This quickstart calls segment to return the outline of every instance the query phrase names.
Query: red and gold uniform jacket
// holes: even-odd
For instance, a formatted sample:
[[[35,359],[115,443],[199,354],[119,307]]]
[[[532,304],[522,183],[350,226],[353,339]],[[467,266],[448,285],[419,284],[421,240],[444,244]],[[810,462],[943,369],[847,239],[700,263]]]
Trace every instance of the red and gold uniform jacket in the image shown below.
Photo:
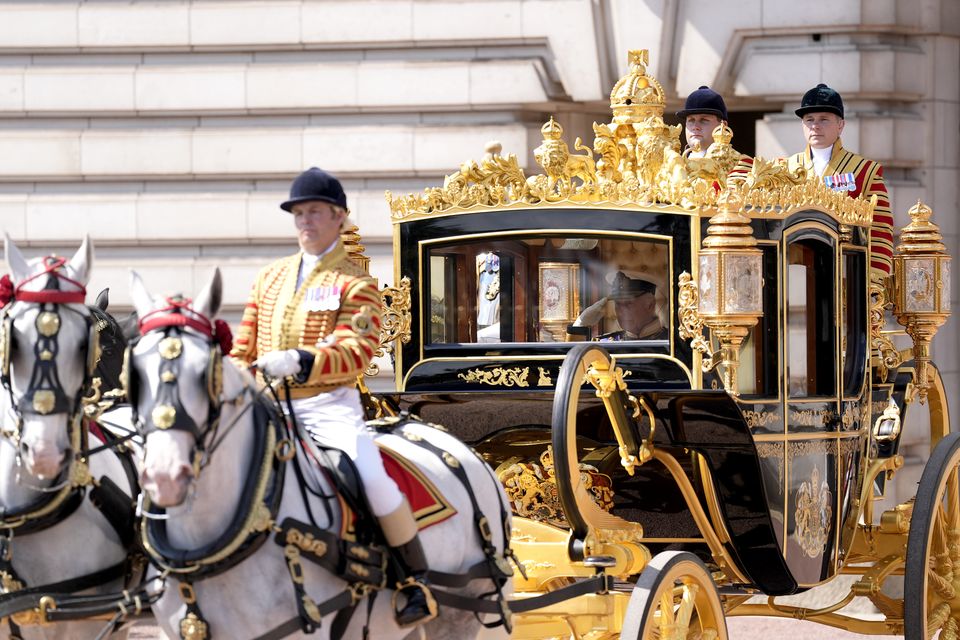
[[[834,145],[831,157],[822,175],[841,188],[847,190],[848,195],[867,199],[877,194],[877,204],[874,211],[871,229],[871,273],[873,279],[881,279],[889,275],[892,270],[893,238],[893,218],[888,194],[883,177],[882,167],[878,162],[867,159],[843,148],[840,139]],[[788,158],[788,168],[792,171],[801,166],[807,170],[809,175],[813,175],[812,151],[808,148]],[[846,183],[843,178],[844,174],[853,174],[853,183]]]
[[[341,241],[335,248],[321,258],[310,272],[305,274],[300,288],[296,288],[302,253],[277,260],[260,271],[254,284],[230,355],[250,365],[260,355],[277,350],[296,349],[313,354],[313,366],[303,381],[291,383],[291,398],[308,397],[340,387],[353,385],[369,363],[379,345],[381,314],[381,298],[374,280],[359,266],[349,258]]]

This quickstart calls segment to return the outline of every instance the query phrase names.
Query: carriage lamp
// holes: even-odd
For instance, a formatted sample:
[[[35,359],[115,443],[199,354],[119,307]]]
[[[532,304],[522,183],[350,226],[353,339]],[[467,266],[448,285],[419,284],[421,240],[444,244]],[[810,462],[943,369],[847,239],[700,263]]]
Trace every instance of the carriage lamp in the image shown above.
[[[705,369],[722,364],[721,378],[727,391],[738,396],[737,377],[740,349],[751,328],[756,325],[762,313],[762,252],[757,246],[749,218],[743,214],[739,197],[732,190],[720,195],[717,214],[711,218],[699,257],[699,299],[698,314],[718,341],[720,348],[705,365]]]
[[[914,345],[913,351],[916,369],[915,387],[921,403],[925,402],[930,383],[929,378],[930,344],[934,336],[950,315],[950,257],[947,252],[938,226],[930,220],[933,210],[919,200],[908,212],[911,221],[901,229],[899,242],[894,256],[894,314],[898,322],[904,326]]]

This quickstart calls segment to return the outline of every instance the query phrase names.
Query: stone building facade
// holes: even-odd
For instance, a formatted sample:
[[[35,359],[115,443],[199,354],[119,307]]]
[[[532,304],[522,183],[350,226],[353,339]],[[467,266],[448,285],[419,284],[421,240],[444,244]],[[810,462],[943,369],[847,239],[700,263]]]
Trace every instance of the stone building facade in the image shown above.
[[[952,0],[808,0],[800,4],[774,0],[256,0],[51,0],[0,3],[0,226],[30,252],[66,249],[88,232],[98,247],[93,287],[111,286],[115,305],[128,305],[127,268],[136,267],[154,290],[196,290],[216,264],[225,272],[227,317],[237,318],[257,267],[293,249],[290,218],[277,207],[291,176],[311,164],[330,169],[342,177],[375,274],[383,284],[392,281],[391,228],[383,191],[406,192],[437,184],[467,158],[480,158],[486,141],[496,139],[531,165],[542,121],[554,114],[569,137],[591,138],[590,122],[608,118],[608,91],[625,69],[627,49],[650,48],[650,70],[669,92],[671,112],[690,91],[705,83],[726,95],[738,149],[770,158],[802,149],[801,128],[792,112],[805,89],[824,81],[843,93],[848,111],[844,145],[883,162],[899,226],[918,197],[933,207],[953,256],[960,256],[957,213],[960,172],[960,4]],[[935,345],[951,397],[960,398],[960,321],[954,319]],[[919,440],[904,451],[916,460],[925,447]],[[960,303],[960,278],[955,278],[952,299]]]

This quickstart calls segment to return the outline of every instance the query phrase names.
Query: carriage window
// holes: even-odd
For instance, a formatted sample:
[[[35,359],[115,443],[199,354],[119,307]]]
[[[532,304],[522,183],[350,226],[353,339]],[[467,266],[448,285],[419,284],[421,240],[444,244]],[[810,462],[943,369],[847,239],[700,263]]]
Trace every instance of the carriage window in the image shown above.
[[[831,246],[822,241],[810,238],[792,242],[787,249],[787,296],[788,300],[787,323],[787,339],[789,378],[789,395],[795,397],[835,395],[836,326],[834,304],[834,254]]]
[[[779,355],[775,347],[778,343],[779,328],[778,323],[778,254],[775,247],[763,245],[763,314],[756,325],[751,329],[741,349],[741,364],[738,370],[738,388],[743,395],[778,396]]]
[[[433,344],[526,342],[564,342],[584,339],[668,341],[669,247],[667,240],[616,238],[540,234],[467,240],[431,246],[427,257],[429,297],[429,342]]]
[[[845,396],[858,396],[864,382],[866,360],[868,356],[867,339],[868,331],[867,327],[866,254],[861,252],[850,252],[844,254],[842,263],[843,269],[842,301],[841,350],[844,354],[843,373],[843,390]]]

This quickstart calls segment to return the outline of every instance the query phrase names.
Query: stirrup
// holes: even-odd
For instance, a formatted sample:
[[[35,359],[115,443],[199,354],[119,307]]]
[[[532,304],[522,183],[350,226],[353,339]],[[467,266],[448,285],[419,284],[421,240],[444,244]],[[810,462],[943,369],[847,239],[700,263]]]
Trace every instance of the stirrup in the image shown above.
[[[397,600],[400,593],[408,593],[412,590],[418,590],[423,594],[427,608],[427,613],[416,620],[405,624],[399,624],[400,628],[410,628],[424,624],[436,618],[438,614],[438,605],[429,587],[424,583],[411,576],[398,585],[392,594],[391,605],[396,619],[403,611],[397,607]],[[410,601],[410,597],[408,594],[408,605]]]

